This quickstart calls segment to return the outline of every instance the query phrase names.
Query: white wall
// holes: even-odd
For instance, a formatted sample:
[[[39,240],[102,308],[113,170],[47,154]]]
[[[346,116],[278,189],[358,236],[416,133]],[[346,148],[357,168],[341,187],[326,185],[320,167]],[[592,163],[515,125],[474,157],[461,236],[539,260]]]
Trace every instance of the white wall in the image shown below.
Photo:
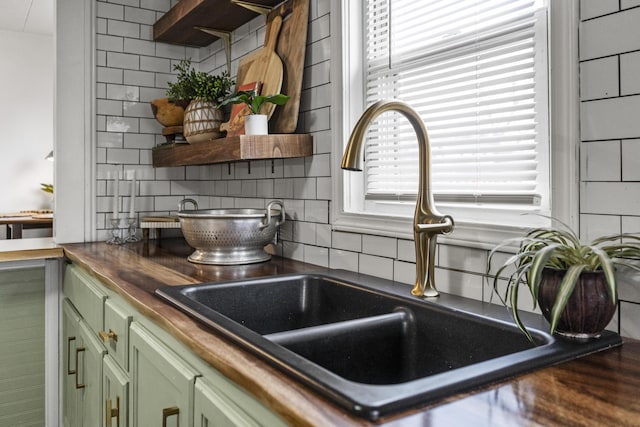
[[[53,163],[44,159],[53,147],[53,36],[4,31],[0,31],[0,51],[2,55],[2,65],[0,69],[0,91],[2,98],[0,105],[0,212],[13,212],[28,209],[52,209],[52,197],[40,189],[40,183],[53,183]]]

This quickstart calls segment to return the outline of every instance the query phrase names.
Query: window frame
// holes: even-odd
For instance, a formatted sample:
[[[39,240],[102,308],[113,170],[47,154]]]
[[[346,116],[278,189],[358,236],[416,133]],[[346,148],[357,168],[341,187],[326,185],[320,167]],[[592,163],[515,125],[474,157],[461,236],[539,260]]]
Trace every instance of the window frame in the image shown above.
[[[578,83],[578,29],[579,19],[578,0],[550,2],[549,23],[549,61],[552,65],[549,78],[551,214],[576,229],[578,222],[579,181],[578,172],[579,122]],[[361,70],[362,52],[353,51],[352,47],[347,45],[348,31],[362,31],[362,28],[353,28],[352,13],[349,6],[350,2],[331,0],[331,28],[336,29],[332,34],[332,52],[331,65],[333,106],[331,112],[333,147],[333,184],[332,223],[334,230],[372,234],[400,238],[413,239],[412,222],[413,218],[350,212],[345,210],[344,185],[353,179],[361,179],[360,174],[341,170],[339,166],[349,134],[355,123],[355,119],[362,113],[362,107],[348,101],[355,96],[362,100],[362,87],[349,88],[348,84]],[[525,228],[547,224],[545,219],[529,215],[523,218],[522,224],[508,226],[467,221],[457,221],[454,232],[438,240],[443,243],[488,248],[507,238],[520,235]]]

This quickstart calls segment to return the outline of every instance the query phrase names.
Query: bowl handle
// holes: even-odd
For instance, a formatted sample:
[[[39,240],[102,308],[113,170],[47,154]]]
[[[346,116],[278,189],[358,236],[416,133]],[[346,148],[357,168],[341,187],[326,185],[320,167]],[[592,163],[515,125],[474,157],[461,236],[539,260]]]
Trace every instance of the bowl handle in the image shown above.
[[[188,203],[192,204],[194,208],[194,210],[198,210],[198,204],[196,200],[190,198],[186,198],[182,200],[181,200],[178,205],[178,209],[179,211],[183,211],[186,210],[185,207]]]
[[[280,206],[280,211],[281,219],[276,223],[276,227],[282,225],[285,221],[285,209],[283,203],[283,201],[279,200],[272,200],[268,205],[266,209],[267,217],[266,215],[265,221],[261,224],[260,229],[261,230],[269,226],[271,219],[271,208],[275,205]]]

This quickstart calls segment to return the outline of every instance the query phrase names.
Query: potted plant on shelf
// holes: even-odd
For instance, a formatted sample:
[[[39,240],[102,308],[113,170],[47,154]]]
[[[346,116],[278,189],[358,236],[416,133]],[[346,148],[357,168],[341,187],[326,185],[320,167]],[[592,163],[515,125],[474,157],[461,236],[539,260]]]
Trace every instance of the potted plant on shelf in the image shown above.
[[[220,125],[224,119],[220,104],[229,94],[235,83],[226,71],[218,75],[214,75],[193,69],[190,60],[184,59],[174,66],[174,70],[178,72],[178,77],[176,83],[169,83],[167,94],[169,101],[178,102],[185,99],[190,101],[184,112],[184,135],[189,143],[202,142],[221,137]]]
[[[283,105],[289,100],[289,96],[283,94],[263,95],[258,95],[257,91],[253,90],[249,91],[240,91],[222,101],[221,105],[234,104],[246,104],[248,113],[244,118],[245,135],[264,135],[268,134],[268,116],[262,113],[263,106],[267,103],[278,105]]]
[[[505,306],[510,306],[514,321],[528,338],[533,341],[531,334],[518,314],[518,297],[521,284],[525,285],[533,299],[534,308],[538,303],[543,316],[550,322],[550,332],[578,341],[584,341],[599,337],[614,315],[617,303],[618,287],[616,266],[640,271],[640,237],[634,233],[600,237],[587,244],[582,244],[576,234],[565,224],[552,218],[559,226],[532,229],[522,237],[507,240],[494,248],[488,256],[487,277],[491,271],[493,257],[502,249],[513,244],[518,244],[518,250],[494,273],[493,288]],[[509,268],[515,268],[509,273],[506,289],[502,295],[498,290],[501,275]]]

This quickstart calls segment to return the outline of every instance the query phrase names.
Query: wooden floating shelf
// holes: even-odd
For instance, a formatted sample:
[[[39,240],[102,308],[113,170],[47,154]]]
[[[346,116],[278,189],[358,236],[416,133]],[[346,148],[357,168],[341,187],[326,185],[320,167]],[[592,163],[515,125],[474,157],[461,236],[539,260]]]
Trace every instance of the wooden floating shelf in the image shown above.
[[[158,41],[183,45],[205,47],[219,38],[199,30],[194,27],[205,27],[220,31],[232,31],[259,15],[258,14],[241,6],[234,4],[229,0],[181,0],[176,4],[154,24],[153,29],[154,40]],[[252,0],[251,3],[272,8],[282,1],[280,0]]]
[[[167,167],[210,164],[252,160],[283,158],[305,157],[313,154],[312,136],[308,134],[273,134],[269,135],[242,135],[212,140],[208,142],[193,144],[170,144],[158,146],[153,149],[152,155],[153,167]]]

